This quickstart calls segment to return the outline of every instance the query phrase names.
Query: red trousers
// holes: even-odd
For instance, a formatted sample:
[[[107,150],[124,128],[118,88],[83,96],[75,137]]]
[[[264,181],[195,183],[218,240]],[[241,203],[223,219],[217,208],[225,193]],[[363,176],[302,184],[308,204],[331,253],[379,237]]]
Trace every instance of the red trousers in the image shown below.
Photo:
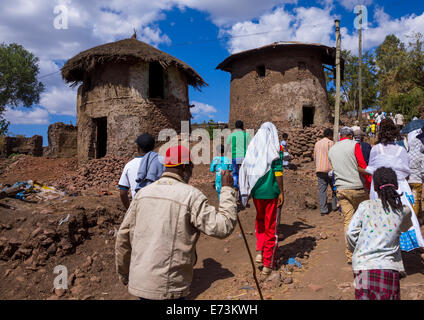
[[[257,213],[255,227],[257,241],[256,250],[259,251],[263,251],[263,263],[265,267],[271,268],[275,268],[275,257],[278,244],[278,234],[277,229],[279,222],[280,214],[277,214],[277,210],[278,198],[274,199],[253,199]]]

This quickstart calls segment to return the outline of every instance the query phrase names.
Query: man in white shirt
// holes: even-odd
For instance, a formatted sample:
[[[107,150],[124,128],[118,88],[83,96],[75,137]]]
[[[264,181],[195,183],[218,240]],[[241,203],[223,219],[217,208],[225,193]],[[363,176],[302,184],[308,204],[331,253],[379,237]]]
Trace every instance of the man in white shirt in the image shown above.
[[[403,129],[404,121],[404,117],[401,113],[397,113],[395,116],[395,123],[401,131],[402,127]]]
[[[145,155],[153,150],[155,145],[154,137],[146,133],[139,136],[136,141],[137,146],[138,154],[135,158],[128,162],[125,166],[118,184],[118,188],[120,189],[120,197],[122,202],[126,209],[129,209],[130,201],[128,195],[128,191],[131,190],[132,199],[134,199],[136,193],[137,187],[139,184],[136,180],[138,179],[138,175],[141,163]]]
[[[357,119],[354,123],[354,124],[355,125],[350,128],[354,131],[353,132],[357,131],[361,131],[361,127],[359,126],[359,122]]]

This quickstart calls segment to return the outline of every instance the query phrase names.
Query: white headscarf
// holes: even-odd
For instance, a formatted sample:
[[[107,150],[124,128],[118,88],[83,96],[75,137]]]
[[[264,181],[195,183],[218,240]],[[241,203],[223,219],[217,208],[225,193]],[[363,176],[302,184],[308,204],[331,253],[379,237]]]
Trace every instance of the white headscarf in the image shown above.
[[[280,146],[278,136],[278,132],[274,124],[270,122],[265,122],[260,128],[250,143],[247,150],[246,155],[239,172],[239,181],[240,191],[244,205],[246,205],[247,199],[258,180],[266,174],[270,170],[272,162],[280,157]]]

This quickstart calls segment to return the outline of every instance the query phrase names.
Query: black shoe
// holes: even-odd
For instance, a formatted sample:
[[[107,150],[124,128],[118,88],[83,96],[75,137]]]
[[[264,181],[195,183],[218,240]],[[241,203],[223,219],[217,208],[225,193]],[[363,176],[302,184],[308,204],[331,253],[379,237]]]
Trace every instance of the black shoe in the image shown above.
[[[325,216],[329,215],[329,212],[325,213],[321,213],[321,216]]]

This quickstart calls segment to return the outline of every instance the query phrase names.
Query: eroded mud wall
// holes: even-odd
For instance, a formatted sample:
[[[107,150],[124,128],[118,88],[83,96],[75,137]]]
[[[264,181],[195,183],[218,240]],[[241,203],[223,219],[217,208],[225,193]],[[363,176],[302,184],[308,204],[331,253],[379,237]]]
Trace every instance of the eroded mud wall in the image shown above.
[[[325,78],[320,57],[315,54],[300,50],[293,50],[284,54],[275,52],[241,58],[233,62],[232,67],[231,89],[230,94],[230,115],[229,124],[232,129],[236,120],[243,120],[246,128],[257,129],[263,122],[271,121],[278,127],[303,127],[303,107],[313,107],[315,111],[313,123],[317,125],[322,125],[328,121],[328,105]],[[262,78],[257,71],[260,66],[265,66],[265,74]]]

